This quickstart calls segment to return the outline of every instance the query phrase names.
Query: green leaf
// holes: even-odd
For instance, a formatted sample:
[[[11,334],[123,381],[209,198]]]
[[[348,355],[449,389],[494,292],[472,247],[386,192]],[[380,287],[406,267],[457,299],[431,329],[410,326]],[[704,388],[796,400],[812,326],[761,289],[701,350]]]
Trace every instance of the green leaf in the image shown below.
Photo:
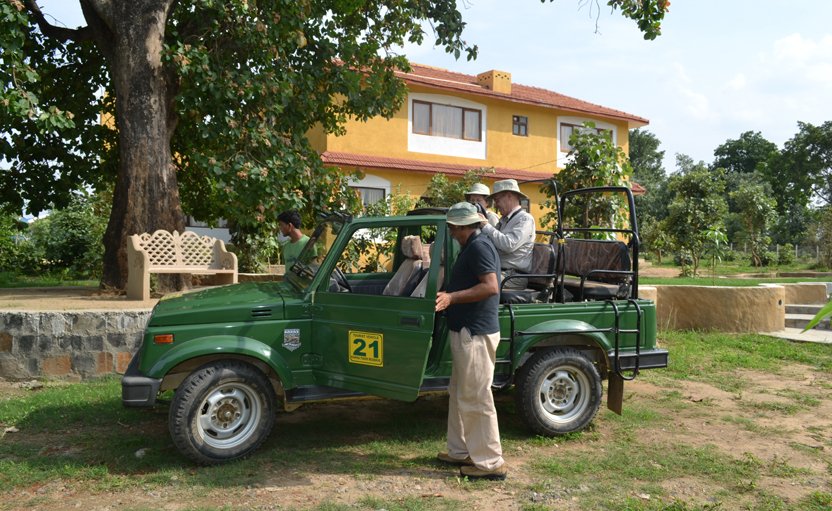
[[[803,333],[813,328],[818,324],[824,319],[832,315],[832,300],[821,309],[807,325],[803,330]]]

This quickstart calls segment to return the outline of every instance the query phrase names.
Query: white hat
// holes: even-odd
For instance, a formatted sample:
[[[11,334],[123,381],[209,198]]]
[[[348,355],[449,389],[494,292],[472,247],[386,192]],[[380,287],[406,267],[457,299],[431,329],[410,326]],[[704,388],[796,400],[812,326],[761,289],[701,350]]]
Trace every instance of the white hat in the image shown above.
[[[465,196],[472,195],[481,195],[486,196],[490,195],[489,187],[481,183],[476,183],[471,186],[470,190],[464,193]]]
[[[459,202],[450,207],[446,215],[446,220],[448,224],[460,226],[464,226],[481,223],[483,220],[479,215],[475,206],[468,202]]]
[[[514,179],[506,179],[494,183],[493,193],[490,194],[488,198],[490,199],[499,193],[508,191],[513,192],[518,194],[524,198],[529,199],[524,193],[520,191],[517,181]]]

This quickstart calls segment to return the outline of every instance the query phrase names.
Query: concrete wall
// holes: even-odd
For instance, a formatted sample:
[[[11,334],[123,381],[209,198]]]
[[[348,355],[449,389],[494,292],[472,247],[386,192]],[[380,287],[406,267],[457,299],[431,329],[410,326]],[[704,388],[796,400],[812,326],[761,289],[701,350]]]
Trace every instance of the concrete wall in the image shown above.
[[[139,347],[143,330],[150,315],[151,310],[122,310],[94,311],[0,311],[0,378],[11,379],[22,379],[46,377],[81,379],[114,372],[123,373],[133,354]]]
[[[668,286],[656,286],[657,325],[659,329],[685,329],[709,331],[738,332],[766,332],[783,330],[785,322],[785,290],[783,286],[755,287]]]
[[[828,299],[826,283],[819,282],[817,283],[791,283],[781,284],[785,289],[785,304],[826,304]],[[764,286],[770,286],[773,284],[760,284]]]

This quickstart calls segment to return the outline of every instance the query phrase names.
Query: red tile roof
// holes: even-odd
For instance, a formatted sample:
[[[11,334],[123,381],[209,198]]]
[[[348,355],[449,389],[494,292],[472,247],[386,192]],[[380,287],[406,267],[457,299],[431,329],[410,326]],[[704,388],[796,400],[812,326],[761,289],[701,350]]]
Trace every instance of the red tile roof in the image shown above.
[[[412,71],[408,73],[399,73],[400,77],[407,82],[435,88],[493,97],[515,102],[565,110],[583,114],[587,114],[627,121],[631,128],[646,126],[650,122],[645,118],[567,96],[545,89],[513,83],[510,94],[502,93],[487,89],[478,84],[476,76],[459,73],[439,68],[411,63]]]
[[[384,157],[351,153],[326,151],[320,155],[324,164],[335,166],[345,166],[394,170],[402,170],[433,174],[442,173],[446,175],[463,176],[468,170],[482,168],[482,166],[467,165]],[[495,167],[495,172],[485,177],[496,180],[514,178],[520,182],[550,178],[552,174],[523,170]],[[635,182],[631,181],[631,187],[634,195],[642,195],[647,192],[642,186]]]
[[[321,154],[322,161],[328,165],[340,165],[367,168],[373,168],[410,171],[433,174],[442,173],[448,175],[462,176],[469,170],[482,168],[482,165],[468,165],[384,157],[352,153],[327,151]],[[522,181],[544,178],[549,174],[537,172],[499,167],[494,167],[495,173],[487,175],[489,178],[500,179],[512,178]]]

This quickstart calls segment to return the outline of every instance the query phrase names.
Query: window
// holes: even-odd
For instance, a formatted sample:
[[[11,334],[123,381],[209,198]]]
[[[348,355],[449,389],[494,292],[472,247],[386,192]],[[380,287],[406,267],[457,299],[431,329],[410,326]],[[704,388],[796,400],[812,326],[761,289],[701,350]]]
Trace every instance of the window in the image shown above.
[[[560,129],[560,148],[561,152],[569,152],[572,148],[569,140],[574,131],[584,129],[590,130],[594,129],[598,134],[605,134],[610,137],[612,137],[612,131],[607,129],[594,128],[573,124],[562,123]]]
[[[384,200],[385,196],[385,189],[381,188],[359,187],[354,187],[355,191],[356,189],[360,195],[361,200],[363,206],[367,206],[375,203],[379,201]]]
[[[481,124],[482,112],[479,110],[413,100],[413,133],[425,135],[460,139],[477,141],[481,141]]]
[[[528,117],[524,116],[513,115],[513,134],[519,136],[528,136]]]

